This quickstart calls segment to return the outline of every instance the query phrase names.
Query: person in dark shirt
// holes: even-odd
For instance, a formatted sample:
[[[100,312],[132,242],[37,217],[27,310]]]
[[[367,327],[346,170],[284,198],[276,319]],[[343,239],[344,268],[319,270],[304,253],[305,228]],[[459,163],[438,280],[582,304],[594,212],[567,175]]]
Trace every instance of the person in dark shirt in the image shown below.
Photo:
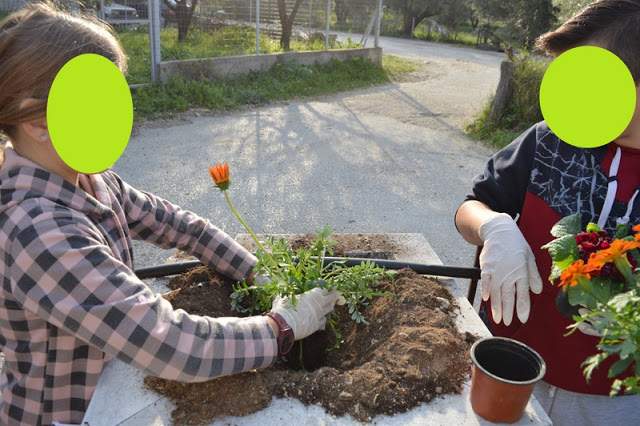
[[[581,364],[587,357],[596,353],[599,337],[578,332],[565,336],[572,319],[563,317],[556,306],[556,298],[559,288],[546,280],[551,270],[551,256],[540,247],[552,240],[550,229],[560,218],[578,213],[584,228],[589,221],[599,223],[611,236],[620,220],[633,224],[640,222],[640,148],[640,107],[638,104],[628,128],[615,140],[599,148],[580,148],[561,141],[544,122],[536,124],[489,160],[484,171],[473,180],[472,189],[456,213],[455,221],[460,234],[470,243],[483,247],[480,258],[482,299],[481,313],[494,334],[522,341],[541,354],[548,367],[544,381],[536,387],[535,394],[555,424],[632,424],[640,417],[640,395],[608,396],[613,380],[606,376],[612,361],[601,364],[587,384]],[[637,86],[640,81],[640,0],[602,0],[590,4],[556,30],[543,35],[537,44],[553,57],[575,47],[591,45],[604,48],[616,54],[628,67]],[[604,202],[608,194],[615,199],[611,206]],[[610,185],[612,173],[616,176],[616,185]],[[633,374],[629,368],[624,374]]]

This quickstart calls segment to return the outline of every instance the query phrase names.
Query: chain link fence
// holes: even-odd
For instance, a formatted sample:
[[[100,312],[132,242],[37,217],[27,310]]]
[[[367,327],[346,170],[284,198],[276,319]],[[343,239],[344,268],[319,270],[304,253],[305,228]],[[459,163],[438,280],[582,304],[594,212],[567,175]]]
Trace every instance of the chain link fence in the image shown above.
[[[212,57],[274,53],[288,51],[320,50],[353,47],[369,47],[374,44],[379,31],[378,9],[382,7],[382,0],[116,0],[95,0],[84,3],[94,8],[81,8],[74,0],[60,0],[61,4],[71,11],[93,14],[114,27],[129,58],[129,83],[135,84],[157,81],[156,71],[158,62]],[[0,11],[12,11],[25,6],[26,0],[0,0]]]

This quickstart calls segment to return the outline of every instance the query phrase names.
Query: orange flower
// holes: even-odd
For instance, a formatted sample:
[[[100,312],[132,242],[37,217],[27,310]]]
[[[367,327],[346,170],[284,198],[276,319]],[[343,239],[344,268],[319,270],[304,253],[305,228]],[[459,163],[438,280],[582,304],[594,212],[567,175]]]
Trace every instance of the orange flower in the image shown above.
[[[229,172],[229,168],[228,163],[225,162],[224,165],[221,163],[216,164],[215,167],[209,166],[209,172],[213,180],[216,185],[220,190],[224,191],[228,188],[230,183]]]
[[[623,262],[629,263],[626,254],[627,251],[640,247],[640,242],[636,241],[632,241],[614,240],[611,244],[609,248],[601,250],[595,253],[592,253],[587,263],[597,268],[602,268],[607,263],[623,260]]]
[[[594,266],[589,264],[585,264],[583,260],[579,259],[571,264],[562,274],[560,278],[559,286],[562,286],[562,289],[566,291],[568,286],[574,286],[578,284],[579,280],[584,279],[589,280],[591,277],[590,273],[597,269]]]
[[[638,224],[633,227],[632,226],[632,230],[636,232],[635,236],[635,240],[636,242],[640,242],[640,224]]]

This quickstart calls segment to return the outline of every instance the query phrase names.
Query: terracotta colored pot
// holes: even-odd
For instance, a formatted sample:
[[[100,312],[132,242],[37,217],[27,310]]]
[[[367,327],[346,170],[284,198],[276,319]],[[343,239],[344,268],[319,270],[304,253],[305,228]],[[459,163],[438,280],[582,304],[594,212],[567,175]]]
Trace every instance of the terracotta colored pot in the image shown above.
[[[522,416],[536,383],[543,378],[546,371],[546,366],[540,355],[527,345],[512,339],[497,337],[486,337],[475,342],[471,349],[471,356],[473,363],[470,397],[473,410],[486,420],[493,422],[513,423],[519,420]]]

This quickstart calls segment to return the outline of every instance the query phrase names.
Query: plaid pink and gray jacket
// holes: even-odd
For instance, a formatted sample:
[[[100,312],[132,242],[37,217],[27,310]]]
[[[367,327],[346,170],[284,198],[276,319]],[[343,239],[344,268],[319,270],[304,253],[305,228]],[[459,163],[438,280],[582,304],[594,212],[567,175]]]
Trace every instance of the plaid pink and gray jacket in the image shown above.
[[[84,415],[106,362],[115,357],[154,376],[182,381],[203,381],[219,376],[268,366],[277,358],[275,336],[264,317],[246,319],[198,317],[172,308],[169,303],[150,290],[133,272],[132,239],[144,240],[161,247],[185,250],[229,277],[240,280],[250,275],[256,259],[229,236],[205,220],[153,195],[132,188],[111,171],[81,177],[80,188],[43,169],[7,147],[0,174],[0,277],[2,284],[0,295],[0,349],[6,355],[0,383],[0,424],[23,424],[80,423]]]

